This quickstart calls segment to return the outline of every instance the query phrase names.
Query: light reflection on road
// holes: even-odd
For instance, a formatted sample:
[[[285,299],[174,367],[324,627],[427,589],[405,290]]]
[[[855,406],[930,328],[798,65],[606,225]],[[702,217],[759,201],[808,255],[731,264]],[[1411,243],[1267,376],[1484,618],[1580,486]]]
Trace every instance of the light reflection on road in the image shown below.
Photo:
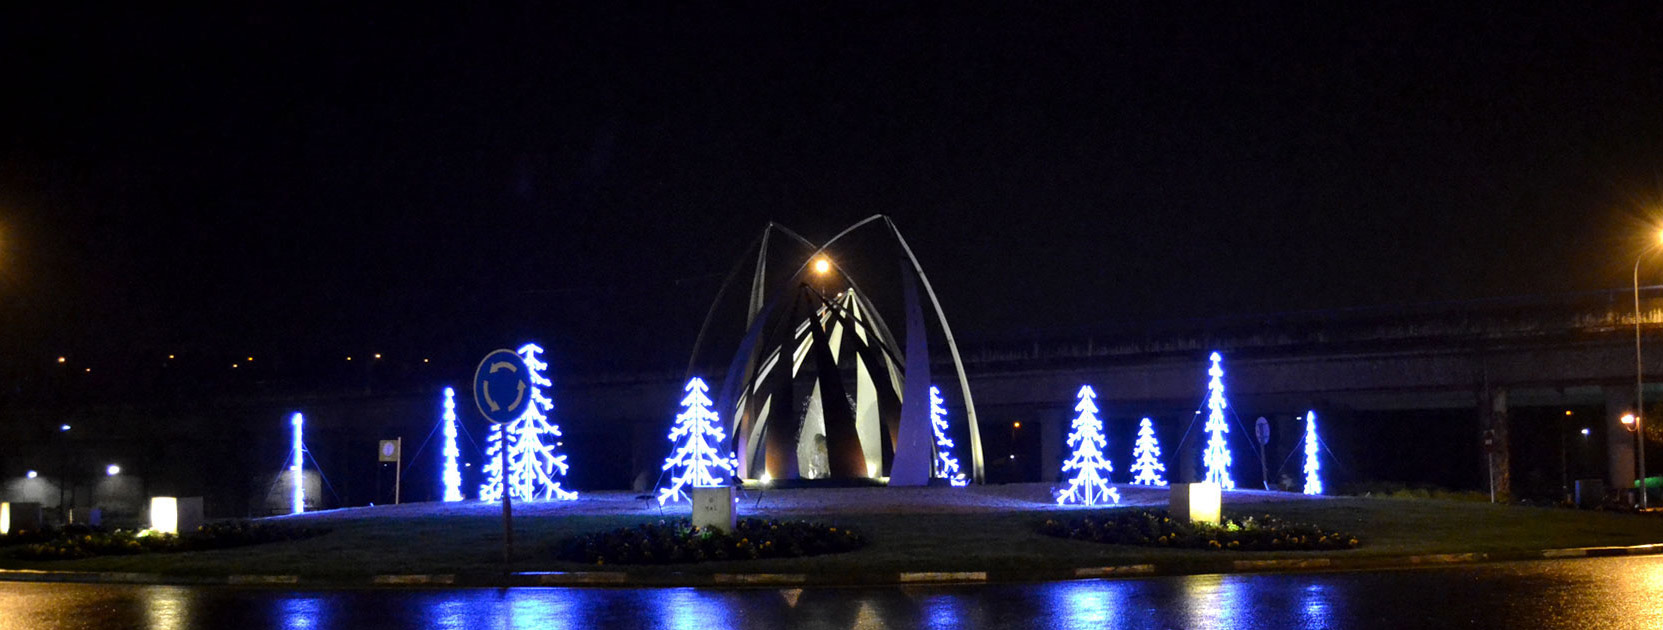
[[[960,587],[818,588],[777,590],[516,588],[512,589],[305,591],[194,587],[0,583],[0,630],[56,630],[74,628],[165,630],[323,630],[332,628],[543,629],[634,628],[693,630],[791,628],[847,630],[890,628],[1303,628],[1420,628],[1465,627],[1546,630],[1663,627],[1663,556],[1518,563],[1383,572],[1208,576]]]

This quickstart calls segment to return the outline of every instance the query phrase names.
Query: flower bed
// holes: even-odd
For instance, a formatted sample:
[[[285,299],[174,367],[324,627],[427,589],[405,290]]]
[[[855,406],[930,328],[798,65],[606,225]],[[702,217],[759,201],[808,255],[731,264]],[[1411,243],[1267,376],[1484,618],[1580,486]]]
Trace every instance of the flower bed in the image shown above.
[[[328,530],[264,523],[255,523],[244,521],[227,521],[205,525],[195,531],[179,536],[148,531],[118,530],[107,531],[83,526],[74,526],[32,534],[39,542],[29,542],[18,547],[8,555],[25,560],[63,560],[114,555],[129,555],[154,552],[163,553],[210,550],[303,539],[323,534]]]
[[[1220,525],[1181,522],[1171,519],[1164,510],[1123,510],[1101,515],[1063,521],[1048,519],[1040,527],[1040,532],[1046,535],[1100,543],[1197,549],[1255,551],[1332,550],[1356,548],[1360,543],[1355,536],[1306,524],[1287,523],[1268,515],[1224,519]]]
[[[739,520],[733,532],[692,526],[688,519],[665,521],[572,537],[560,542],[555,555],[558,559],[589,564],[665,564],[737,559],[788,558],[846,552],[862,548],[866,541],[856,532],[843,528],[816,523],[747,518]]]

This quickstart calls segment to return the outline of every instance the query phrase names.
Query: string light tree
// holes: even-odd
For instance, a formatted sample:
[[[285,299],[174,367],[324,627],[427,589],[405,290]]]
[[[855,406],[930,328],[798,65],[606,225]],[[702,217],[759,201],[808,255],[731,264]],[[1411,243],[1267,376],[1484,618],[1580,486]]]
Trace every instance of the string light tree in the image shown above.
[[[1228,426],[1225,421],[1224,411],[1227,406],[1222,380],[1223,372],[1221,365],[1222,357],[1217,351],[1210,354],[1209,376],[1207,405],[1209,413],[1205,428],[1210,435],[1202,461],[1207,469],[1205,482],[1215,484],[1221,489],[1227,490],[1234,489],[1235,485],[1229,473],[1232,458],[1227,445],[1225,435],[1228,431]]]
[[[1069,487],[1056,495],[1058,504],[1075,504],[1092,505],[1113,503],[1118,504],[1120,499],[1118,491],[1110,485],[1108,473],[1112,471],[1112,464],[1102,455],[1107,446],[1102,423],[1097,416],[1099,410],[1094,401],[1096,394],[1089,385],[1083,385],[1077,394],[1078,401],[1075,408],[1078,414],[1071,424],[1071,432],[1067,439],[1067,444],[1074,449],[1070,458],[1064,462],[1062,469],[1064,473],[1073,470],[1080,471],[1069,482]]]
[[[1136,459],[1130,468],[1134,475],[1131,483],[1152,486],[1166,486],[1167,482],[1162,475],[1165,471],[1165,467],[1159,460],[1161,453],[1150,418],[1144,417],[1141,421],[1137,440],[1134,447],[1133,457]]]
[[[565,476],[568,471],[567,456],[556,454],[557,443],[551,444],[545,440],[563,436],[558,426],[549,422],[546,414],[553,409],[552,401],[543,394],[543,388],[552,386],[552,382],[543,374],[548,365],[537,356],[545,351],[535,344],[527,344],[516,351],[530,370],[531,403],[520,417],[511,422],[493,425],[488,442],[484,471],[487,481],[480,486],[479,499],[485,502],[499,501],[504,491],[504,474],[500,453],[507,448],[507,488],[510,497],[525,500],[576,500],[578,493],[564,490],[554,476]]]
[[[292,438],[292,446],[291,450],[292,462],[290,467],[291,477],[291,514],[300,514],[304,512],[305,504],[305,496],[303,470],[303,462],[305,451],[302,438],[304,421],[301,413],[296,412],[291,416]]]
[[[954,448],[955,444],[946,434],[948,427],[943,399],[938,388],[932,384],[930,388],[931,404],[931,420],[935,440],[936,454],[934,472],[936,478],[945,479],[951,487],[963,487],[968,485],[969,479],[962,473],[958,461],[953,456],[950,449]]]
[[[1305,458],[1304,463],[1304,479],[1303,494],[1310,495],[1323,495],[1323,486],[1320,474],[1320,465],[1318,457],[1319,446],[1316,425],[1316,417],[1314,411],[1308,411],[1306,418],[1306,425],[1304,445]]]
[[[676,448],[663,464],[662,471],[672,471],[670,487],[660,489],[657,499],[660,505],[670,502],[689,499],[684,487],[717,487],[735,475],[737,460],[730,451],[725,456],[720,446],[725,435],[719,425],[719,416],[710,408],[714,404],[708,396],[708,387],[702,379],[694,377],[684,388],[685,395],[680,404],[684,410],[677,415],[668,438]]]
[[[442,451],[443,461],[442,478],[444,502],[456,502],[464,500],[461,491],[461,476],[457,461],[460,453],[457,443],[457,420],[455,412],[454,391],[452,387],[446,387],[443,392],[443,429],[444,441]]]

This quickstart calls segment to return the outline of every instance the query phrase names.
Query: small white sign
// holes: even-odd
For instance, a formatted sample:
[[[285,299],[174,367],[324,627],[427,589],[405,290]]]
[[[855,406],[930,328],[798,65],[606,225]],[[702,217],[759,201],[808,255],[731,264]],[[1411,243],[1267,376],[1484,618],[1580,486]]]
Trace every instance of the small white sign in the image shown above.
[[[732,486],[723,486],[719,487],[694,487],[691,492],[692,514],[692,524],[697,527],[718,529],[731,532],[736,528],[735,495],[736,488]]]

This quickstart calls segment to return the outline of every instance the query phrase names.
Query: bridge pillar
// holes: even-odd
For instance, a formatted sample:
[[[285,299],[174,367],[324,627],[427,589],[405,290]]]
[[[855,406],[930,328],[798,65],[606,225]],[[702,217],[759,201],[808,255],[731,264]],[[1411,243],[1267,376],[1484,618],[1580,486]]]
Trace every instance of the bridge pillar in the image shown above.
[[[1633,436],[1621,421],[1622,416],[1633,411],[1634,399],[1634,388],[1625,386],[1604,388],[1606,421],[1604,427],[1608,466],[1607,482],[1610,488],[1631,488],[1635,478],[1635,460]]]
[[[1058,482],[1062,480],[1061,467],[1065,459],[1064,448],[1065,439],[1071,428],[1072,416],[1068,409],[1062,410],[1045,410],[1038,414],[1041,436],[1040,480],[1047,482]]]
[[[1485,467],[1497,501],[1507,500],[1510,496],[1510,449],[1508,431],[1507,389],[1500,387],[1494,387],[1485,392],[1487,399],[1480,409],[1484,428],[1494,433],[1494,445],[1485,455]]]

